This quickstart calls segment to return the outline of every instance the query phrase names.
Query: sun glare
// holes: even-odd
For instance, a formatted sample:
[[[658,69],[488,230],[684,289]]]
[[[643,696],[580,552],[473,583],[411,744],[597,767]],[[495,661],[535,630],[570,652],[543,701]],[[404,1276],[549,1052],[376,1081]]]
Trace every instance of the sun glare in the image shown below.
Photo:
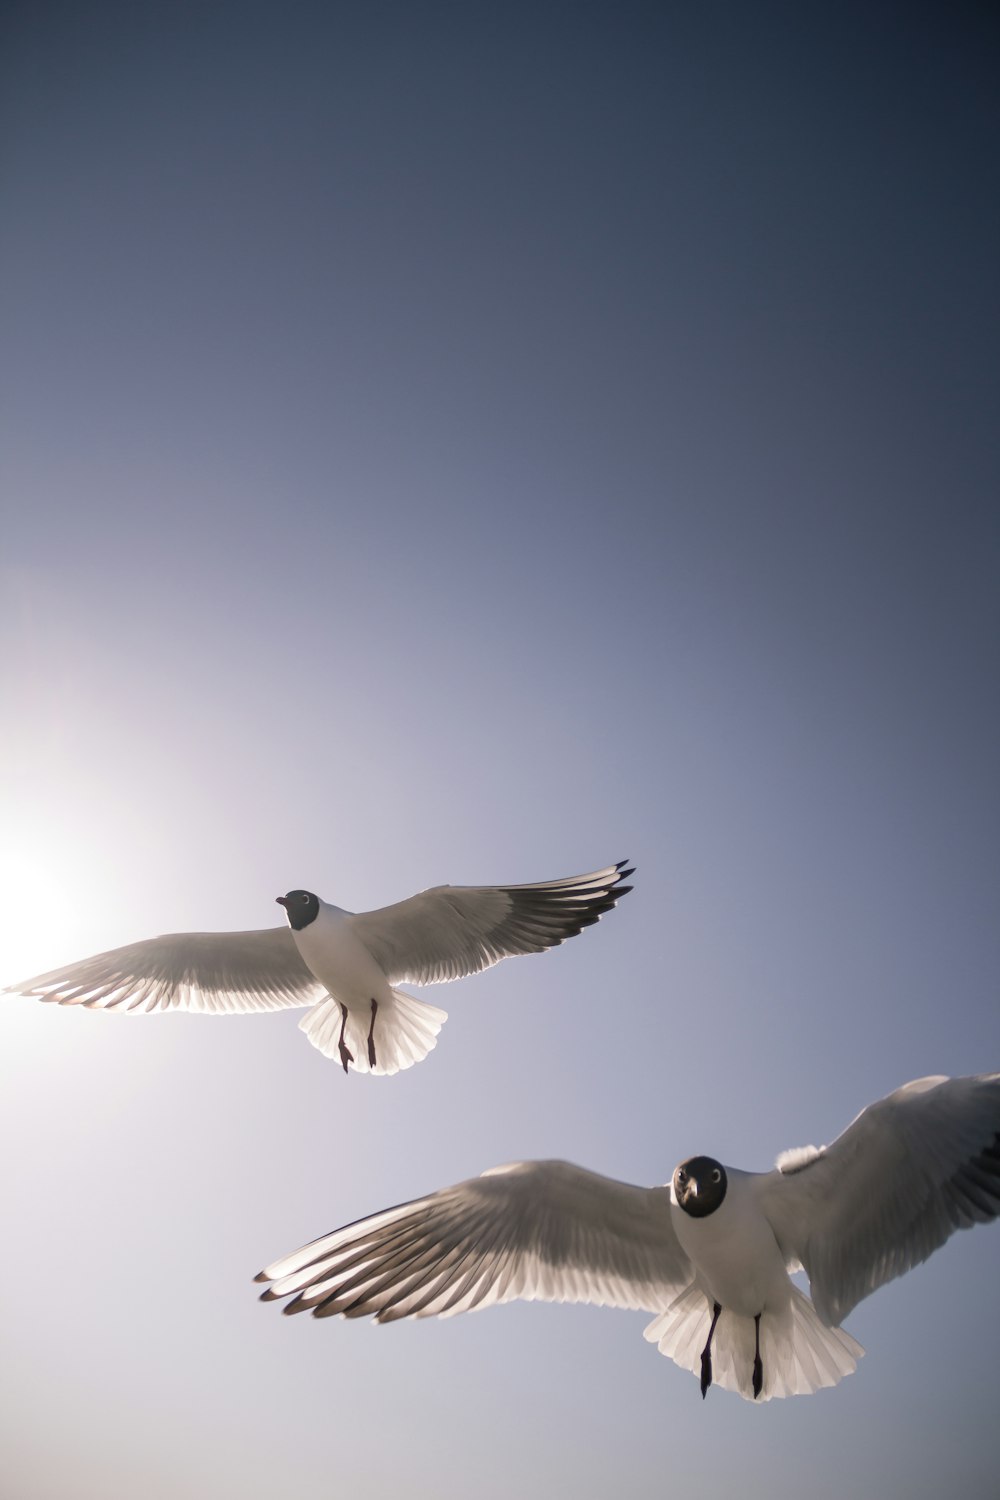
[[[0,854],[0,910],[4,914],[0,935],[0,987],[82,957],[92,951],[102,925],[101,877],[91,856],[74,858],[72,851],[58,846],[58,841],[31,840],[31,844],[8,841]]]

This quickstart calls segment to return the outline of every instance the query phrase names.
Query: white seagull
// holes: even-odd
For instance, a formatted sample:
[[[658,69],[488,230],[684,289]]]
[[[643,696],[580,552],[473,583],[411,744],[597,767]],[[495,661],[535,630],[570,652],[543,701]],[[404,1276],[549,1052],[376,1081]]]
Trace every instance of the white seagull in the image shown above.
[[[771,1173],[748,1173],[698,1155],[677,1166],[669,1186],[643,1188],[612,1180],[559,1160],[513,1164],[346,1226],[274,1262],[255,1278],[270,1283],[262,1301],[294,1296],[283,1311],[354,1317],[371,1314],[380,1322],[476,1309],[515,1299],[593,1303],[654,1312],[644,1336],[679,1365],[699,1376],[703,1398],[712,1382],[753,1400],[809,1393],[851,1374],[864,1350],[838,1325],[860,1300],[931,1255],[957,1229],[994,1220],[1000,1212],[1000,1074],[963,1078],[927,1077],[907,1084],[863,1111],[831,1146],[784,1152]],[[800,1267],[809,1275],[811,1300],[789,1278]]]
[[[177,1010],[228,1013],[311,1007],[299,1024],[313,1045],[327,1057],[338,1055],[344,1069],[391,1075],[423,1059],[434,1045],[448,1013],[396,988],[399,983],[433,984],[472,975],[508,957],[546,951],[593,924],[633,888],[623,882],[634,871],[624,861],[591,873],[539,883],[490,887],[437,886],[388,907],[364,913],[347,912],[300,888],[275,898],[286,910],[288,926],[240,932],[180,933],[143,940],[8,986],[6,990],[66,1005],[135,1012]]]

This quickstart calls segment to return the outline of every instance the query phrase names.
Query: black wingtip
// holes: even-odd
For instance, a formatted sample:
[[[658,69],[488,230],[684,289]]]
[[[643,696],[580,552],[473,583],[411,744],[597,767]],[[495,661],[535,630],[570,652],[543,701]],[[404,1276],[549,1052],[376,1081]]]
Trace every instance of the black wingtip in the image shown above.
[[[282,1309],[282,1314],[286,1316],[290,1316],[310,1311],[309,1307],[302,1299],[302,1294],[299,1294],[286,1304]]]

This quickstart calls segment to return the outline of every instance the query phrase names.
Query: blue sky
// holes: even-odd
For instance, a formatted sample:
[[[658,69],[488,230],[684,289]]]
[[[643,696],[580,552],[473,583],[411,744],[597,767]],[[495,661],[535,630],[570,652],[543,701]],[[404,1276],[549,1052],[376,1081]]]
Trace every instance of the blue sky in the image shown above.
[[[266,1261],[346,1221],[514,1158],[561,1156],[635,1182],[659,1182],[695,1151],[761,1170],[785,1147],[831,1139],[863,1105],[913,1076],[998,1068],[998,673],[996,21],[980,6],[331,5],[8,6],[0,40],[2,656],[2,982],[155,932],[272,925],[276,893],[301,884],[357,910],[433,885],[543,879],[631,857],[637,889],[607,921],[560,950],[427,994],[451,1016],[429,1061],[390,1082],[344,1076],[299,1037],[293,1017],[117,1019],[7,998],[0,1012],[0,1174],[8,1231],[0,1370],[0,1479],[17,1500],[98,1497],[447,1496],[713,1494],[848,1496],[988,1491],[1000,1456],[993,1412],[997,1230],[958,1236],[929,1264],[860,1306],[847,1323],[869,1354],[837,1390],[756,1410],[696,1384],[642,1341],[643,1315],[532,1306],[390,1328],[284,1319],[256,1302],[250,1278]]]

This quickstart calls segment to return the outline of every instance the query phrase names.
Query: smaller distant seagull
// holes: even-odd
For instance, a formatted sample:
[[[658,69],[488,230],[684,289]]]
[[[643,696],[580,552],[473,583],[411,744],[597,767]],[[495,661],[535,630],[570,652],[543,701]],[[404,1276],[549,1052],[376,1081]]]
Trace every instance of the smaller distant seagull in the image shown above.
[[[355,914],[327,903],[309,891],[297,889],[275,899],[286,911],[289,926],[229,933],[180,933],[140,941],[8,986],[6,990],[66,1005],[134,1012],[177,1010],[228,1013],[311,1007],[299,1027],[326,1057],[338,1056],[344,1069],[391,1075],[423,1059],[434,1045],[448,1013],[396,988],[399,983],[435,984],[478,973],[507,957],[544,952],[594,924],[633,888],[623,882],[635,871],[624,861],[587,874],[533,884],[490,887],[437,886],[386,908]]]
[[[644,1336],[681,1367],[698,1375],[703,1398],[713,1381],[752,1400],[814,1392],[852,1373],[864,1349],[838,1325],[860,1300],[930,1256],[957,1229],[991,1221],[1000,1214],[1000,1074],[961,1078],[932,1077],[913,1081],[863,1111],[831,1146],[784,1152],[772,1172],[755,1174],[726,1167],[709,1156],[693,1156],[676,1167],[669,1187],[638,1188],[557,1160],[514,1164],[356,1222],[272,1263],[255,1279],[270,1283],[262,1301],[294,1296],[283,1312],[354,1317],[372,1314],[378,1322],[471,1310],[515,1299],[592,1303],[654,1312]],[[811,1300],[789,1278],[801,1268],[809,1275]]]

